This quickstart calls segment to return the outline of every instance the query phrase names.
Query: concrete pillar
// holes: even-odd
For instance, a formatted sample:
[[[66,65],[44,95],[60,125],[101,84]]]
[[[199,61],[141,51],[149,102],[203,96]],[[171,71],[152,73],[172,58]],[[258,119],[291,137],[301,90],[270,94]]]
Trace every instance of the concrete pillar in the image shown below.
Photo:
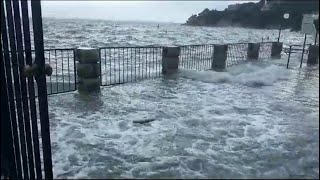
[[[307,65],[315,65],[319,63],[319,45],[310,45],[309,48],[308,58],[307,61]]]
[[[249,43],[248,46],[247,55],[247,59],[250,60],[258,60],[259,57],[260,43]]]
[[[214,50],[213,59],[211,67],[212,70],[217,71],[224,71],[226,67],[227,53],[228,49],[228,45],[214,45]]]
[[[278,59],[282,58],[281,57],[281,54],[283,46],[283,43],[281,42],[273,42],[272,45],[271,54],[271,58]]]
[[[98,91],[100,90],[101,80],[100,75],[101,77],[100,66],[100,62],[99,49],[89,48],[79,48],[75,50],[76,61],[78,61],[77,66],[77,76],[78,80],[77,84],[78,92],[87,94],[88,93]]]
[[[162,56],[162,73],[165,74],[171,74],[177,72],[178,70],[179,63],[180,47],[176,46],[166,46],[168,47],[163,47]]]

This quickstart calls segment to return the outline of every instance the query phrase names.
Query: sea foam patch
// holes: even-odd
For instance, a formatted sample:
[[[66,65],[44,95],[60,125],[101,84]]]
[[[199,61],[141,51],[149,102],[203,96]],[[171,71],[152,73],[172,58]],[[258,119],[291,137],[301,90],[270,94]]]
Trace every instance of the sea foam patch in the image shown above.
[[[229,83],[240,84],[253,87],[272,86],[275,82],[283,80],[287,80],[290,76],[291,72],[283,67],[272,64],[268,66],[261,66],[250,64],[245,64],[243,65],[239,65],[239,67],[234,67],[231,72],[226,72],[204,71],[180,70],[180,77],[188,78],[189,79],[196,80],[209,83]]]

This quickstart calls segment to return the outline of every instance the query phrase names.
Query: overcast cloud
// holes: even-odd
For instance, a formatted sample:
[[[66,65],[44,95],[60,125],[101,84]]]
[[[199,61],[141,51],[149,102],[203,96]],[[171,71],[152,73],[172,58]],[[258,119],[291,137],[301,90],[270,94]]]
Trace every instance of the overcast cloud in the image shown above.
[[[42,1],[42,11],[43,17],[70,18],[82,18],[95,19],[118,20],[122,21],[129,20],[146,21],[169,22],[184,23],[192,14],[196,14],[200,12],[205,8],[221,10],[225,9],[228,5],[238,3],[244,3],[250,1]]]

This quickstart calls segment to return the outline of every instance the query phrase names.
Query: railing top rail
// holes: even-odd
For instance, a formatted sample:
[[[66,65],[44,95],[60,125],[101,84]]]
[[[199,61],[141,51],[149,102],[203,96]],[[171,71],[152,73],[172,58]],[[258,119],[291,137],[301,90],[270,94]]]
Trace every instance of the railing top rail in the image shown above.
[[[162,48],[166,46],[106,46],[104,47],[100,47],[97,49],[109,49],[124,48]]]
[[[216,45],[214,44],[191,44],[187,45],[176,45],[179,47],[184,47],[197,46],[205,46]]]
[[[54,50],[60,51],[75,50],[75,48],[52,48],[48,49],[44,49],[44,51],[56,51]],[[32,52],[36,51],[32,49],[31,52]],[[6,52],[11,53],[11,51],[6,51]],[[26,52],[26,50],[23,50],[23,52]],[[5,51],[2,52],[4,53]]]
[[[277,41],[268,41],[264,42],[259,42],[263,44],[264,43],[277,43]]]
[[[289,46],[294,47],[303,47],[303,45],[292,44],[290,45],[286,45],[288,46],[291,47]],[[311,43],[309,44],[305,44],[308,45],[313,45]]]
[[[252,43],[253,42],[240,42],[236,43],[227,43],[215,44],[217,43],[209,44],[199,44],[183,45],[178,45],[176,46],[183,47],[194,46],[198,46],[213,45],[236,45]],[[266,42],[257,42],[262,44],[273,43],[277,41],[275,41],[270,41]]]
[[[77,48],[50,48],[48,49],[44,49],[44,51],[49,51],[60,50],[58,51],[63,50],[61,51],[66,50],[74,50]],[[33,49],[32,51],[34,51]]]

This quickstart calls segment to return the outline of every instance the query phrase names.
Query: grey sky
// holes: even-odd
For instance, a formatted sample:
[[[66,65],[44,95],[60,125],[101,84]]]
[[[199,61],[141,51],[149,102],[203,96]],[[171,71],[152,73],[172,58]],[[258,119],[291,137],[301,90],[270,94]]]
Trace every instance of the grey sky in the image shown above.
[[[147,21],[170,22],[174,22],[181,23],[185,22],[190,15],[199,13],[205,8],[221,10],[225,9],[228,5],[238,3],[244,3],[250,1],[42,1],[42,12],[44,17],[69,18],[88,18],[114,20],[132,20]]]

